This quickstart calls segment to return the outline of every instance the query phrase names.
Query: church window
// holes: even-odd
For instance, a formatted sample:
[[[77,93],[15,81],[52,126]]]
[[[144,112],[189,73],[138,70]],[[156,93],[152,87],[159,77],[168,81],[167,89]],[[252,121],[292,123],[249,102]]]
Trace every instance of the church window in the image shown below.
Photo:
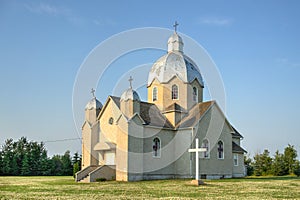
[[[114,120],[113,119],[111,116],[109,119],[109,124],[112,125]]]
[[[153,157],[160,157],[160,147],[161,143],[160,145],[160,139],[156,137],[156,138],[153,139]]]
[[[198,100],[198,91],[196,87],[193,87],[193,101],[197,102]]]
[[[238,166],[238,154],[233,154],[233,156],[234,166]]]
[[[178,86],[177,85],[173,85],[172,88],[172,99],[174,100],[178,99]]]
[[[204,141],[203,139],[202,148],[206,148],[206,150],[207,151],[203,152],[204,158],[209,158],[209,143],[207,139],[205,139]]]
[[[154,87],[153,89],[152,96],[152,100],[155,101],[157,100],[157,87]]]
[[[220,159],[224,159],[224,150],[223,143],[224,142],[220,141],[218,143],[218,158]]]

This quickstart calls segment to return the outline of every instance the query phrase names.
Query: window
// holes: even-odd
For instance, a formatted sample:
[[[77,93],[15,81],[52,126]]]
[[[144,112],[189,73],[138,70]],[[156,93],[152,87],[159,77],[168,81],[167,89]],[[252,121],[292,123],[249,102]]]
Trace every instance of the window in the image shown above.
[[[111,116],[109,119],[109,124],[112,125],[114,120],[113,119]]]
[[[234,166],[238,166],[238,154],[233,154],[233,156]]]
[[[172,88],[172,99],[174,100],[178,99],[178,86],[177,85],[173,85]]]
[[[152,93],[152,100],[155,101],[157,100],[157,87],[154,87]]]
[[[198,91],[196,87],[193,87],[193,101],[197,102],[198,100]]]
[[[153,139],[153,157],[160,157],[160,139],[156,137],[156,138]]]
[[[203,152],[204,154],[203,153],[204,157],[205,158],[209,158],[209,143],[207,139],[204,139],[202,144],[202,148],[206,148],[206,152]]]
[[[220,141],[218,143],[218,158],[220,159],[224,159],[224,154],[223,143],[224,142]]]

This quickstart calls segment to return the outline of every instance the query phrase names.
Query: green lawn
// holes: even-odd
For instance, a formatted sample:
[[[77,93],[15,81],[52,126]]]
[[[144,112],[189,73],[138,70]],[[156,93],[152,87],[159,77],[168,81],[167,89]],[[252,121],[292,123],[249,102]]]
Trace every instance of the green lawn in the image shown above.
[[[300,178],[292,177],[272,177],[256,178],[234,179],[212,180],[206,180],[207,185],[197,186],[190,185],[190,180],[164,180],[158,181],[122,182],[110,181],[94,183],[75,183],[72,177],[0,177],[0,199],[198,199],[286,199],[300,199]]]

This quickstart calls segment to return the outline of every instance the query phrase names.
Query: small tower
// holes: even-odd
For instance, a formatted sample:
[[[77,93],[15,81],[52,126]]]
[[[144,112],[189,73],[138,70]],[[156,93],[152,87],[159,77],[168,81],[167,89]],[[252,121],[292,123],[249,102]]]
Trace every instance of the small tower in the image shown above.
[[[125,90],[121,96],[120,101],[120,107],[121,111],[127,118],[131,118],[135,113],[140,113],[140,100],[139,96],[136,91],[132,89],[132,82],[133,80],[131,76],[130,76],[129,80],[130,84],[130,87],[126,90]]]
[[[93,149],[97,142],[99,138],[99,125],[97,119],[98,116],[102,108],[102,106],[101,102],[96,99],[95,94],[94,95],[95,91],[93,88],[91,91],[92,95],[92,99],[88,102],[85,108],[85,121],[82,127],[82,169],[93,165],[98,165],[98,153]]]

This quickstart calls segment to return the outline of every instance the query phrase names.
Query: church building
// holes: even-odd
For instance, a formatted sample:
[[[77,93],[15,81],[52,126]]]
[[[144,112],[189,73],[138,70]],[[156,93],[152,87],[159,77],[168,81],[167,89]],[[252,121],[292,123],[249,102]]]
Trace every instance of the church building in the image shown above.
[[[228,121],[216,101],[203,101],[204,83],[200,72],[196,64],[183,51],[184,42],[175,30],[167,42],[168,48],[166,53],[154,63],[149,73],[147,82],[148,98],[147,102],[141,101],[139,96],[132,86],[132,80],[130,76],[130,86],[120,97],[109,96],[104,104],[100,103],[94,95],[85,108],[85,120],[82,126],[82,170],[76,174],[76,182],[93,182],[100,178],[108,180],[127,181],[162,179],[195,178],[195,163],[198,158],[200,179],[212,179],[238,177],[245,177],[244,155],[245,151],[241,146],[240,142],[243,137]],[[200,142],[199,146],[206,149],[197,159],[194,153],[189,153],[188,149],[195,148],[196,137]]]

